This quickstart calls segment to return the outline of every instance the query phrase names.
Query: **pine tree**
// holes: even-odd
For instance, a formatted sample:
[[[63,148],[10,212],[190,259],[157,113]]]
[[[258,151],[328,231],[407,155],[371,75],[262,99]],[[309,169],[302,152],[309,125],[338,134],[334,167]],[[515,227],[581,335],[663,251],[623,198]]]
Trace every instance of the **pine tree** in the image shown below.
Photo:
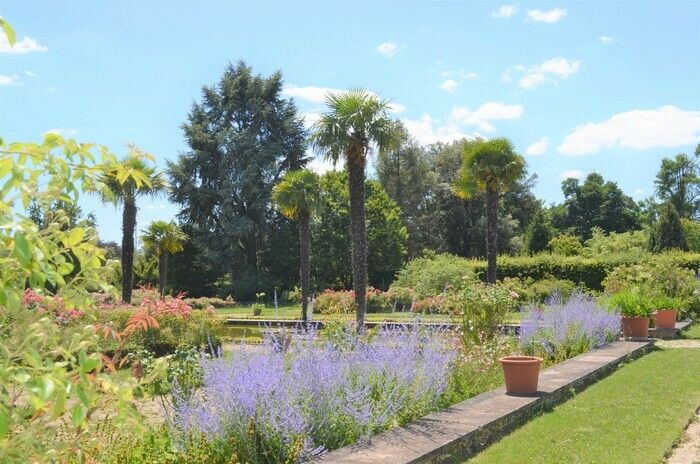
[[[546,250],[552,237],[551,230],[543,212],[541,211],[535,214],[526,231],[525,238],[526,243],[525,244],[529,253],[532,254],[538,253]]]
[[[662,208],[660,217],[651,236],[650,248],[655,252],[661,252],[667,250],[674,249],[687,250],[688,247],[678,212],[671,202],[667,202]]]

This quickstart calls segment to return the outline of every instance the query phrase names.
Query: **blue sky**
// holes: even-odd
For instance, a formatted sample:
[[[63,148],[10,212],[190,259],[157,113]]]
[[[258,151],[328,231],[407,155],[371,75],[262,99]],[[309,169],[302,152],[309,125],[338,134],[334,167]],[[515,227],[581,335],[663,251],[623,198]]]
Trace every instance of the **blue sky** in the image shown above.
[[[562,201],[560,185],[563,176],[582,176],[594,170],[619,183],[626,192],[639,200],[653,193],[653,180],[661,159],[679,152],[692,152],[700,137],[700,2],[348,2],[44,2],[4,0],[0,12],[15,28],[19,41],[13,50],[0,41],[0,136],[7,140],[39,140],[49,129],[77,139],[105,144],[119,154],[132,142],[155,155],[161,164],[186,149],[180,126],[203,85],[216,83],[227,63],[243,59],[262,75],[282,69],[288,95],[293,97],[310,123],[321,110],[324,91],[362,85],[395,102],[394,113],[422,144],[476,135],[510,137],[528,162],[529,170],[539,175],[536,194],[547,202]],[[85,210],[96,212],[101,236],[111,241],[120,238],[120,214],[90,198],[83,200]],[[172,217],[178,209],[161,198],[142,200],[138,228],[155,219]],[[314,162],[315,169],[327,169],[323,162]]]

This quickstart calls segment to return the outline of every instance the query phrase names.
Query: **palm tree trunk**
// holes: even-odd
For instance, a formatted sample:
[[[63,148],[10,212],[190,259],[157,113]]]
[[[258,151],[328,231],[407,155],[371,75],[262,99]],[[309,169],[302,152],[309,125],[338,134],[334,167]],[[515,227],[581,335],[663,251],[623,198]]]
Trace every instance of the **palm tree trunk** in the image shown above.
[[[159,285],[159,293],[161,298],[163,298],[165,290],[167,276],[168,256],[168,252],[162,251],[159,256],[159,273],[158,277]]]
[[[347,167],[349,182],[350,210],[351,260],[352,264],[353,284],[356,311],[357,329],[358,333],[363,333],[366,309],[367,263],[367,245],[365,199],[365,164],[363,155],[347,156]]]
[[[133,198],[126,198],[124,201],[122,224],[122,253],[121,257],[122,277],[122,301],[130,305],[133,285],[133,270],[134,248],[134,236],[136,225],[136,214],[137,210],[135,202]]]
[[[300,246],[300,278],[302,297],[302,319],[305,324],[308,322],[308,309],[310,278],[310,213],[307,211],[301,211],[298,219]]]
[[[497,233],[498,211],[499,202],[498,199],[498,192],[494,190],[486,190],[487,218],[486,224],[487,228],[486,234],[487,262],[488,262],[486,283],[492,284],[496,282],[497,258],[498,249],[497,248]]]

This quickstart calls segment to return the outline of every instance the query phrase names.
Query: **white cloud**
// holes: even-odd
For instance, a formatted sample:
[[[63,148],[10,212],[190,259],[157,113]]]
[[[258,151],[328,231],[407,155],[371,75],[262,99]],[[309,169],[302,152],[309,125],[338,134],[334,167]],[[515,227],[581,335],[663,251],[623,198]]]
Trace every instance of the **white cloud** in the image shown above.
[[[38,74],[35,73],[31,71],[25,69],[24,74],[28,76],[28,77],[35,78],[39,77]]]
[[[602,44],[606,45],[611,43],[615,41],[616,40],[612,37],[604,35],[603,35],[598,38],[598,41]]]
[[[596,123],[588,123],[580,125],[565,137],[558,149],[560,153],[568,155],[582,155],[596,153],[605,148],[624,148],[638,150],[644,150],[660,147],[666,148],[694,144],[700,139],[700,111],[687,111],[673,106],[667,105],[654,110],[634,110],[615,114],[607,120]]]
[[[478,131],[485,132],[491,132],[495,130],[492,122],[499,120],[511,120],[520,118],[524,111],[522,105],[508,105],[496,102],[488,102],[473,110],[466,106],[453,108],[449,115],[443,120],[435,119],[426,113],[419,119],[412,119],[404,118],[402,121],[409,133],[423,145],[439,142],[445,143],[464,138],[484,137]],[[477,130],[466,129],[471,126],[475,126]]]
[[[376,47],[376,51],[381,54],[387,57],[392,57],[399,51],[399,47],[396,43],[390,42],[385,42]]]
[[[461,130],[457,124],[451,121],[444,124],[437,120],[434,120],[429,114],[425,114],[419,119],[415,120],[404,118],[402,122],[410,134],[420,143],[424,145],[440,142],[445,143],[464,138],[470,138],[475,136],[467,134]]]
[[[14,46],[10,46],[10,45],[5,34],[0,34],[0,53],[13,54],[21,54],[33,52],[43,52],[48,51],[47,47],[40,44],[34,39],[29,37],[25,37],[22,39],[15,42]]]
[[[63,137],[73,137],[77,135],[79,131],[76,129],[68,129],[57,128],[53,129],[47,130],[45,134],[51,133],[59,135]]]
[[[490,122],[496,120],[509,120],[518,119],[522,116],[524,109],[522,105],[509,105],[497,102],[486,102],[473,111],[467,106],[457,107],[452,110],[450,117],[452,121],[464,125],[476,125],[481,130],[485,132],[491,132],[496,130]]]
[[[543,11],[538,9],[531,10],[527,10],[527,14],[530,21],[547,23],[549,24],[558,22],[561,19],[567,14],[566,10],[561,8],[558,8],[547,11]]]
[[[526,148],[526,155],[534,156],[538,156],[544,154],[547,150],[549,145],[549,141],[548,137],[543,137]]]
[[[645,192],[645,190],[641,188],[638,188],[634,190],[633,194],[638,197],[640,197],[644,196]]]
[[[519,75],[518,81],[518,85],[522,88],[529,90],[533,89],[542,84],[548,82],[557,82],[560,80],[565,79],[579,72],[582,64],[580,60],[571,60],[561,57],[557,57],[532,66],[517,65],[509,69],[503,74],[502,79],[505,82],[511,82],[513,74]]]
[[[19,78],[17,75],[6,75],[0,74],[0,86],[16,85],[20,83]]]
[[[564,179],[572,178],[579,179],[583,176],[583,174],[581,170],[566,170],[561,173],[561,178]]]
[[[320,156],[316,156],[307,164],[307,168],[321,175],[329,171],[336,170],[340,170],[344,169],[344,162],[341,158],[335,165],[332,161],[326,160]]]
[[[441,89],[451,93],[455,91],[458,86],[458,82],[453,79],[449,79],[442,82],[439,87]]]
[[[150,211],[165,209],[166,207],[167,206],[163,203],[159,203],[157,204],[145,204],[143,207],[143,209],[148,210],[152,210]]]
[[[320,118],[322,114],[315,112],[306,112],[301,115],[304,121],[304,126],[308,129],[312,127]]]
[[[54,86],[48,86],[47,89],[49,92],[55,92],[55,90],[56,90]]]
[[[516,14],[519,10],[517,6],[513,5],[504,5],[499,8],[491,13],[492,18],[509,18]]]
[[[469,72],[465,74],[464,73],[464,78],[473,80],[479,78],[479,74],[475,72]]]
[[[335,88],[312,86],[307,86],[285,85],[282,92],[285,95],[313,103],[321,104],[325,103],[326,97],[329,93],[337,93],[342,92],[345,90]],[[396,103],[389,103],[389,112],[396,113],[401,113],[407,109],[404,105]],[[378,96],[375,92],[368,92],[373,95]]]

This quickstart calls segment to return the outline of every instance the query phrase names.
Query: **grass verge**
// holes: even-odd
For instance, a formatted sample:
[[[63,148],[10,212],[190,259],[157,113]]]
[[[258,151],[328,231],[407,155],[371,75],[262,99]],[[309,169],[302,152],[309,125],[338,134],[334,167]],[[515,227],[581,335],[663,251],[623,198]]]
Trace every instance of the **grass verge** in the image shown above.
[[[695,321],[688,329],[684,330],[681,334],[681,338],[688,339],[700,339],[700,321]]]
[[[700,349],[667,349],[655,351],[644,357],[625,366],[552,411],[535,419],[467,462],[471,464],[508,463],[516,464],[555,463],[633,463],[637,464],[658,463],[681,436],[686,425],[700,403]]]

